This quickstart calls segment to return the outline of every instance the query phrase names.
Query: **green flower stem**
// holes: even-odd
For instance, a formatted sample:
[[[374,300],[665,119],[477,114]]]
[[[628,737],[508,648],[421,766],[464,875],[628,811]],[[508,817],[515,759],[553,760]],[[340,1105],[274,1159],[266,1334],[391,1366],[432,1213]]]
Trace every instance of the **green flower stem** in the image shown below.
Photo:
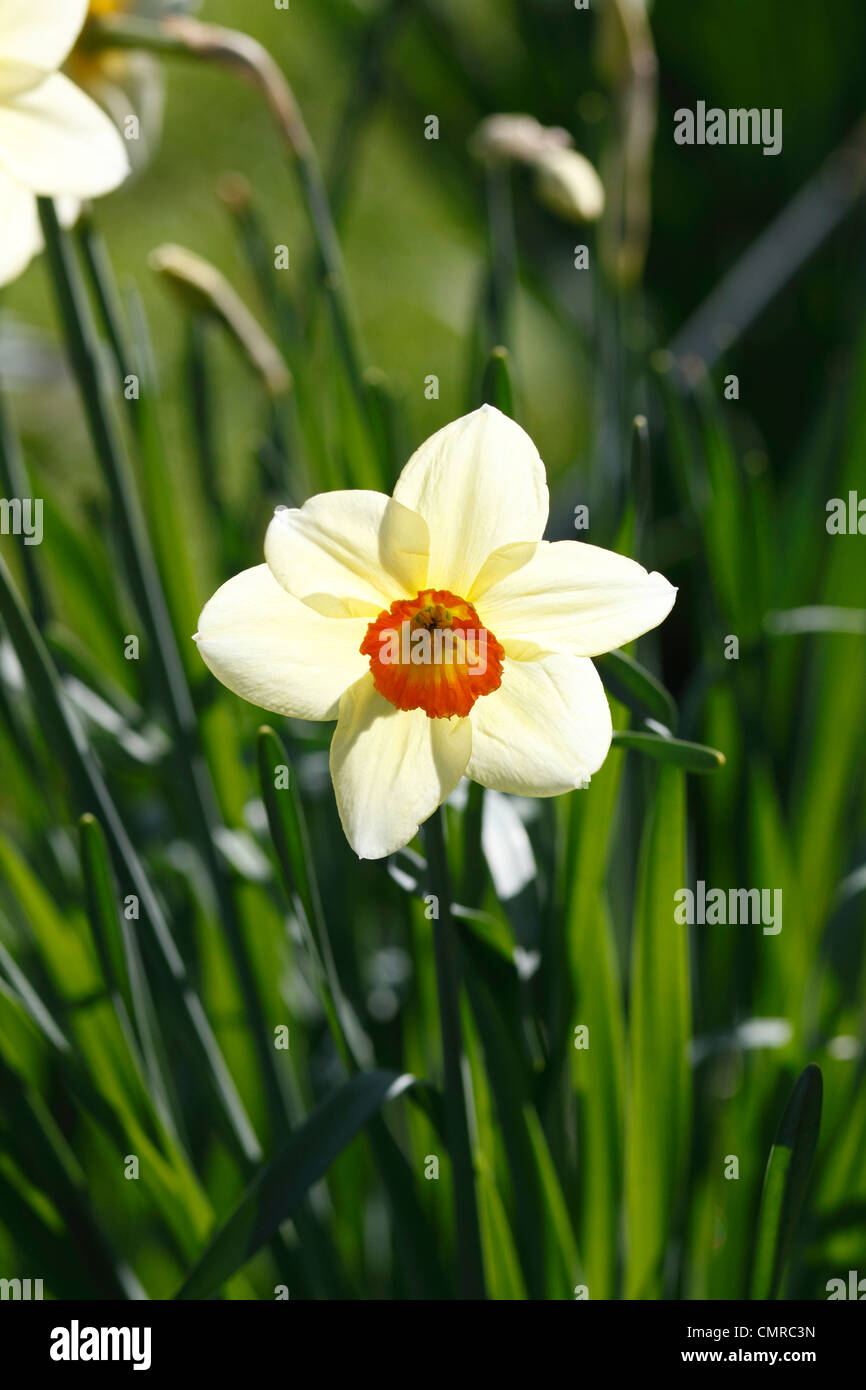
[[[275,272],[273,244],[267,237],[259,212],[254,203],[253,190],[242,174],[226,174],[218,183],[217,192],[228,212],[235,227],[242,252],[253,276],[263,303],[267,306],[271,322],[280,345],[287,357],[291,357],[303,344],[301,325],[293,304],[284,290],[279,274]]]
[[[195,59],[220,66],[245,78],[258,89],[296,166],[319,259],[321,276],[332,315],[336,341],[363,418],[372,425],[353,316],[347,294],[342,256],[327,193],[314,146],[294,94],[283,73],[269,52],[250,36],[234,30],[201,22],[191,17],[170,15],[157,22],[117,15],[89,21],[83,41],[91,49],[129,48]]]
[[[510,168],[497,165],[487,168],[485,181],[490,263],[489,298],[490,326],[494,342],[486,346],[508,346],[510,342],[511,312],[517,285],[517,250],[515,233]]]
[[[187,398],[189,405],[201,486],[212,512],[218,517],[220,510],[218,451],[214,424],[216,417],[216,406],[209,367],[208,344],[208,324],[203,314],[189,315],[187,330],[186,370],[188,382]]]
[[[357,149],[370,112],[385,83],[386,78],[385,61],[389,47],[413,9],[412,0],[386,0],[368,22],[358,53],[353,80],[333,143],[328,180],[331,207],[338,222],[346,203],[353,172],[357,166]]]
[[[80,217],[76,229],[76,236],[89,282],[92,288],[101,322],[105,331],[118,374],[123,379],[132,369],[124,338],[123,315],[122,308],[115,284],[107,248],[88,213],[84,212]]]
[[[151,637],[172,730],[187,789],[189,813],[217,896],[245,1007],[266,1079],[272,1124],[277,1128],[285,1118],[285,1102],[275,1060],[228,878],[217,851],[214,836],[222,821],[207,766],[199,745],[197,723],[150,540],[134,485],[125,446],[101,376],[98,338],[68,235],[60,228],[53,202],[40,198],[39,209],[48,259],[71,363],[80,390],[96,452],[110,488],[136,606]]]
[[[289,764],[289,756],[280,736],[270,726],[262,725],[257,742],[257,760],[261,789],[271,836],[289,901],[297,900],[296,912],[305,932],[307,948],[316,973],[320,998],[337,1051],[347,1073],[368,1068],[373,1062],[369,1041],[360,1034],[360,1028],[341,989],[320,894],[303,807],[293,773],[289,789],[275,791],[274,775],[275,767]]]
[[[39,209],[49,265],[70,360],[80,391],[96,453],[109,485],[116,519],[120,530],[134,600],[149,629],[167,696],[168,711],[182,750],[187,753],[196,728],[194,712],[140,505],[135,491],[125,444],[105,389],[100,362],[99,344],[83,285],[67,234],[60,227],[52,201],[40,198]],[[197,769],[193,781],[198,782],[200,774]]]
[[[485,1291],[482,1254],[467,1106],[463,1075],[464,1058],[460,1017],[460,988],[454,923],[451,910],[451,887],[444,832],[444,809],[439,809],[424,826],[424,838],[431,884],[438,897],[438,918],[432,923],[443,1049],[446,1126],[453,1170],[460,1297],[467,1299],[484,1299]]]
[[[17,435],[7,416],[5,403],[0,395],[0,491],[4,497],[23,499],[31,496],[30,480]],[[30,607],[37,626],[43,625],[49,611],[48,604],[34,555],[34,547],[24,544],[23,539],[20,548],[23,575]]]
[[[289,417],[287,422],[292,442],[292,490],[303,496],[314,490],[313,481],[323,490],[343,484],[343,479],[332,476],[333,461],[318,418],[311,404],[314,393],[310,381],[310,368],[301,319],[285,290],[282,276],[274,269],[272,244],[268,242],[260,216],[253,202],[252,190],[241,175],[225,176],[218,186],[218,192],[231,217],[237,232],[240,248],[254,278],[263,302],[268,306],[271,324],[281,349],[292,370],[296,389],[284,398],[282,405]],[[310,277],[301,275],[301,283],[307,283]]]

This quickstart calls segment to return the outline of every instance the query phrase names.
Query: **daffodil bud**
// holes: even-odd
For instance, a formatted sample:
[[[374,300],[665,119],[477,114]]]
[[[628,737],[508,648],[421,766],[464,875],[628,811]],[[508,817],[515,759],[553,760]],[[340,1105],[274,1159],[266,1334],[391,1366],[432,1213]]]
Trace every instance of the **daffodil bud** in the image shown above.
[[[640,278],[649,241],[652,149],[656,123],[657,89],[657,63],[645,0],[609,0],[602,11],[598,34],[597,64],[612,96],[615,132],[601,161],[608,201],[599,239],[602,267],[619,289],[628,289]]]
[[[559,127],[545,127],[530,114],[493,114],[483,120],[470,137],[469,150],[476,158],[485,163],[502,163],[512,161],[530,164],[547,151],[567,147],[572,143],[570,133]]]
[[[149,257],[149,265],[162,278],[190,312],[211,315],[219,319],[235,340],[252,367],[263,379],[268,390],[274,395],[283,394],[291,388],[291,374],[279,351],[224,276],[213,265],[184,247],[167,244],[155,249]]]
[[[234,214],[244,213],[250,206],[253,200],[252,186],[246,176],[241,173],[233,171],[228,171],[219,177],[216,190],[218,196],[226,207]]]
[[[590,222],[598,219],[604,210],[604,189],[600,178],[592,164],[574,149],[549,149],[535,161],[536,179],[536,195],[541,202],[557,215],[574,222]]]

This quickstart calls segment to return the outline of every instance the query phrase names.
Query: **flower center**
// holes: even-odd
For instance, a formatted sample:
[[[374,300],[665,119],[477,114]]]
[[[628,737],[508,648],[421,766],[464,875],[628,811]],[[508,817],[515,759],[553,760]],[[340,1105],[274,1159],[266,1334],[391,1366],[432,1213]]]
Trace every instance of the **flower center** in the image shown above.
[[[396,601],[370,624],[359,651],[368,656],[376,690],[401,710],[423,709],[429,717],[467,716],[477,698],[497,689],[501,682],[504,648],[481,622],[474,606],[447,590],[421,590],[414,599]]]

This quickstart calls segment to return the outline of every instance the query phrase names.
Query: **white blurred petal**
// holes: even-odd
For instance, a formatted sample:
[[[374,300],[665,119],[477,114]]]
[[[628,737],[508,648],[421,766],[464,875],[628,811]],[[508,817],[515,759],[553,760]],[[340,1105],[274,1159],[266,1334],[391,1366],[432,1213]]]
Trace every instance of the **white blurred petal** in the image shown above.
[[[514,798],[491,791],[484,797],[482,817],[482,846],[497,895],[503,902],[519,895],[537,875],[537,867],[530,837],[517,809],[522,803]]]
[[[0,286],[9,283],[24,271],[32,258],[43,247],[35,195],[0,172]]]
[[[52,74],[34,89],[0,106],[0,169],[36,193],[47,196],[68,194],[78,198],[99,196],[118,186],[128,174],[129,166],[123,139],[109,118],[97,105],[62,74]]]

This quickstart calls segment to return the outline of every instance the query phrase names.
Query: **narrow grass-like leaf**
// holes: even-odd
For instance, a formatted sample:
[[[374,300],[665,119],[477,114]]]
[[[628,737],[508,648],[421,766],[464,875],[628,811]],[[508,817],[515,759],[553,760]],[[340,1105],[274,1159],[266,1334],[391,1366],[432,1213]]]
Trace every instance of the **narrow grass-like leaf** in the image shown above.
[[[229,1277],[240,1270],[293,1212],[313,1184],[323,1177],[334,1160],[389,1099],[397,1097],[415,1083],[412,1076],[386,1072],[359,1073],[336,1089],[292,1135],[259,1171],[230,1217],[224,1222],[176,1296],[185,1300],[207,1298],[221,1287]]]
[[[270,727],[262,726],[257,739],[257,762],[270,833],[288,896],[298,905],[301,925],[307,929],[307,946],[318,981],[320,996],[333,1039],[345,1067],[353,1073],[371,1064],[372,1048],[340,985],[321,901],[303,807],[297,789],[295,774],[282,741]],[[381,1118],[374,1117],[369,1126],[370,1141],[382,1171],[388,1197],[394,1212],[395,1239],[410,1287],[420,1296],[435,1297],[443,1291],[435,1248],[434,1234],[418,1200],[410,1170],[403,1155]],[[411,1091],[418,1104],[424,1107],[441,1130],[442,1120],[438,1113],[438,1098],[429,1087],[417,1086]],[[281,785],[287,774],[289,785]]]
[[[584,1277],[592,1299],[617,1297],[620,1213],[622,1204],[624,1112],[626,1085],[626,1037],[622,974],[613,921],[605,889],[609,863],[616,844],[613,828],[625,766],[623,759],[608,759],[587,790],[573,793],[561,803],[566,823],[562,920],[565,927],[567,973],[570,983],[567,1053],[575,1104],[578,1144],[577,1188],[579,1203],[575,1226],[579,1229]],[[625,711],[614,702],[612,714],[616,728],[626,720]]]
[[[464,907],[459,904],[452,904],[452,912],[458,921],[465,924],[484,944],[494,950],[510,965],[513,961],[515,946],[514,938],[505,920],[490,913]]]
[[[613,746],[640,752],[664,764],[692,772],[705,772],[712,771],[724,765],[724,754],[707,746],[645,732],[629,731],[614,731]]]
[[[663,1297],[662,1268],[672,1231],[675,1204],[680,1197],[688,1149],[691,1084],[687,1050],[691,1021],[687,927],[675,922],[675,893],[685,885],[685,787],[682,769],[664,765],[659,771],[650,815],[644,832],[636,892],[630,998],[630,1084],[626,1140],[626,1186],[628,1225],[628,1251],[625,1294],[630,1300]]]
[[[642,716],[646,712],[671,730],[675,729],[677,721],[677,708],[672,696],[657,678],[632,658],[620,651],[611,651],[596,659],[596,664],[606,688],[618,699],[634,712]]]
[[[153,548],[135,485],[125,442],[100,358],[100,344],[69,234],[60,225],[53,202],[39,198],[39,212],[64,335],[95,449],[110,489],[134,598],[148,630],[159,669],[161,690],[176,743],[178,759],[184,775],[187,794],[182,804],[212,880],[267,1095],[270,1123],[278,1128],[285,1118],[282,1090],[261,1004],[261,993],[252,971],[229,879],[214,840],[223,823],[210,774],[202,752],[196,717]],[[150,464],[158,464],[162,452],[151,448]],[[155,444],[159,443],[152,428],[142,435]]]
[[[823,1084],[820,1069],[811,1063],[800,1075],[780,1121],[767,1164],[755,1245],[751,1297],[756,1300],[770,1300],[778,1297],[800,1218],[820,1129]]]
[[[259,1155],[258,1143],[206,1018],[201,1002],[191,985],[167,921],[80,728],[64,700],[56,672],[44,646],[14,588],[5,564],[0,556],[0,612],[25,675],[46,738],[71,778],[79,811],[97,810],[120,871],[139,900],[143,922],[147,925],[156,960],[196,1043],[201,1073],[215,1088],[239,1151],[250,1161]]]
[[[17,499],[21,505],[33,494],[18,437],[8,418],[5,402],[0,395],[0,494],[12,504],[12,500]],[[33,547],[27,543],[22,534],[19,552],[30,606],[37,623],[44,622],[48,611],[42,576],[36,563]]]
[[[104,832],[95,817],[86,813],[80,820],[81,857],[90,922],[106,982],[118,991],[128,1018],[134,1027],[152,1098],[164,1122],[173,1130],[168,1088],[164,1077],[165,1059],[157,1018],[135,935],[118,911],[114,882]]]
[[[322,1001],[335,1042],[345,1064],[351,1067],[369,1065],[371,1049],[340,987],[317,882],[305,817],[298,793],[295,773],[281,739],[269,726],[262,726],[258,731],[257,756],[260,784],[271,836],[288,895],[299,902],[310,937],[308,944],[319,978]]]
[[[494,1301],[517,1301],[526,1299],[527,1295],[521,1272],[520,1264],[505,1209],[489,1162],[483,1158],[478,1162],[476,1184],[478,1192],[479,1218],[489,1300]]]
[[[104,1298],[124,1299],[130,1297],[130,1284],[122,1278],[117,1260],[93,1215],[83,1171],[40,1095],[30,1087],[0,1057],[0,1080],[4,1103],[4,1122],[15,1136],[16,1156],[28,1178],[51,1195],[51,1199],[64,1219],[68,1236],[89,1269],[91,1277],[98,1280]]]
[[[424,824],[424,843],[427,855],[430,887],[438,902],[438,917],[434,917],[433,936],[443,1062],[443,1085],[447,1139],[451,1160],[454,1185],[458,1267],[458,1287],[462,1298],[484,1298],[485,1285],[470,1135],[471,1095],[467,1095],[464,1077],[464,1054],[460,1016],[461,981],[458,964],[457,935],[451,910],[452,894],[446,842],[444,807]]]
[[[511,360],[507,349],[500,346],[493,349],[488,359],[482,385],[482,400],[492,405],[510,417],[515,418],[513,391],[511,377]]]
[[[533,1106],[527,1106],[523,1112],[541,1184],[547,1297],[554,1300],[571,1300],[574,1296],[574,1286],[582,1280],[581,1262],[566,1201],[538,1115]]]
[[[522,1276],[531,1298],[546,1298],[544,1251],[544,1223],[541,1184],[524,1116],[524,1107],[530,1103],[531,1090],[530,1063],[523,1037],[524,1028],[518,976],[512,961],[513,947],[507,952],[499,941],[477,931],[477,923],[460,914],[455,918],[460,934],[461,965],[475,1022],[482,1045],[487,1077],[495,1102],[499,1125],[513,1185],[515,1231],[522,1264]]]

